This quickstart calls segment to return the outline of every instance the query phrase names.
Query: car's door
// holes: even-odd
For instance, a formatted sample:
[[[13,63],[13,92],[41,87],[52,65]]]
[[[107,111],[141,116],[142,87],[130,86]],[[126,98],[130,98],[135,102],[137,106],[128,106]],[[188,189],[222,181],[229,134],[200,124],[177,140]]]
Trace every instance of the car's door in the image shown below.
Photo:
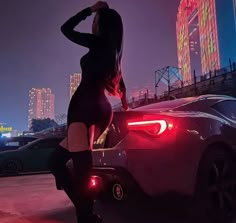
[[[62,139],[60,138],[50,138],[46,139],[43,139],[34,144],[26,150],[24,151],[24,155],[22,154],[24,161],[24,169],[27,171],[31,171],[35,172],[40,171],[48,171],[48,161],[51,153],[58,147],[59,143]]]

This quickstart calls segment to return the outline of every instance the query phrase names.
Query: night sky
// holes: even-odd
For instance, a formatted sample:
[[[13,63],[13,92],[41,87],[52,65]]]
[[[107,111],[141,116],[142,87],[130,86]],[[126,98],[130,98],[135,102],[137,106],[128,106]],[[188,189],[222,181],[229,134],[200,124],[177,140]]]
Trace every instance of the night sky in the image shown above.
[[[37,88],[50,87],[55,95],[55,113],[58,114],[66,113],[69,100],[69,75],[75,72],[80,72],[80,57],[86,53],[87,49],[77,45],[66,39],[60,31],[60,27],[67,19],[86,7],[92,5],[96,1],[84,0],[1,0],[0,11],[0,100],[1,107],[0,110],[0,123],[5,123],[12,126],[17,129],[23,130],[27,130],[28,102],[28,90],[33,87]],[[124,43],[123,66],[124,78],[129,96],[140,90],[148,88],[153,91],[155,83],[154,80],[156,70],[166,66],[177,66],[176,31],[175,27],[177,11],[179,0],[107,0],[110,7],[115,9],[121,14],[124,25]],[[91,16],[79,26],[80,31],[85,32],[91,32],[92,16]],[[113,104],[120,101],[112,99]]]

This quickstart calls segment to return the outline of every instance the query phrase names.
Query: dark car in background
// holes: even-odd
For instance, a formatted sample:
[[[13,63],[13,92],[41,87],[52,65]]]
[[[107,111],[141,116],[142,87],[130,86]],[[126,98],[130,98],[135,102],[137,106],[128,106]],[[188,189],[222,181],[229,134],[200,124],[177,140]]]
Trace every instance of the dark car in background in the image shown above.
[[[29,136],[17,136],[19,137],[2,138],[0,138],[0,152],[3,151],[15,150],[22,146],[23,146],[37,139],[37,137]]]
[[[21,147],[16,150],[9,151],[5,151],[0,153],[0,174],[3,175],[12,174],[40,172],[49,172],[48,165],[48,160],[51,153],[57,148],[59,144],[63,137],[48,137],[46,138],[37,139],[30,143]]]

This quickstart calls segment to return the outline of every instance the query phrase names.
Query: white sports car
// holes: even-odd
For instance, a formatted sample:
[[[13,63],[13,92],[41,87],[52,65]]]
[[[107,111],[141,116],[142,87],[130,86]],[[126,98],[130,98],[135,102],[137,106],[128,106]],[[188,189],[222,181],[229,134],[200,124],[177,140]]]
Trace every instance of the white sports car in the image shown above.
[[[114,199],[119,200],[123,200],[131,195],[135,193],[142,193],[151,197],[171,192],[179,193],[192,197],[196,204],[201,204],[201,206],[208,214],[223,218],[226,223],[235,213],[236,189],[235,173],[236,153],[236,98],[228,96],[216,95],[204,95],[195,97],[185,98],[162,102],[149,105],[138,108],[125,112],[115,112],[112,124],[98,139],[95,143],[93,154],[94,159],[93,182],[96,186],[96,176],[101,180],[106,191],[110,191]]]

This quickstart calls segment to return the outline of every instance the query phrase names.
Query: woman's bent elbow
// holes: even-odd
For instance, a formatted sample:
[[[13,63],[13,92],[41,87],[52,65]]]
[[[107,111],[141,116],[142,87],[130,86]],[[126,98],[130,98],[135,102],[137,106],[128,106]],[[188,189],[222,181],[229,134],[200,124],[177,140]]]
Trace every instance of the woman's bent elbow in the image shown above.
[[[62,25],[60,31],[61,29],[61,32],[65,35],[66,35],[65,32],[66,34],[66,29],[64,25]]]

